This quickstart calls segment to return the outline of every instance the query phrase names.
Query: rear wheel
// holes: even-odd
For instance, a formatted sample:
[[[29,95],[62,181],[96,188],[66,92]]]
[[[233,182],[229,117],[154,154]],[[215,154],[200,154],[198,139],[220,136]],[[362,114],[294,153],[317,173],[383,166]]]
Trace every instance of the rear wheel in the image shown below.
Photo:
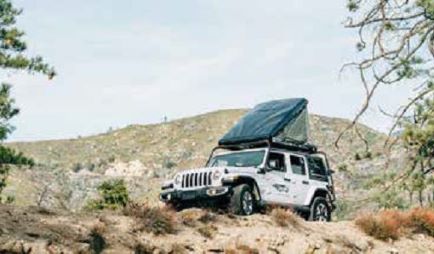
[[[328,204],[326,199],[323,197],[315,197],[313,201],[310,208],[310,213],[309,220],[312,221],[330,221],[331,219],[331,210]]]
[[[253,214],[255,205],[255,202],[253,194],[251,188],[246,184],[242,184],[237,186],[233,189],[233,195],[231,196],[230,205],[231,212],[238,215],[249,215]]]

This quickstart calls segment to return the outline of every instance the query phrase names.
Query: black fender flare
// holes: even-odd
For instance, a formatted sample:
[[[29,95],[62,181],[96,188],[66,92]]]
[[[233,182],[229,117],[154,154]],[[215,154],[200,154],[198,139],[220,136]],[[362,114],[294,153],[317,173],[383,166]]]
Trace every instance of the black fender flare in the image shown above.
[[[254,194],[257,201],[259,201],[262,199],[259,187],[255,179],[252,177],[240,175],[240,176],[237,177],[235,181],[228,183],[224,183],[224,185],[228,185],[232,187],[242,184],[247,184],[252,187],[253,194]]]

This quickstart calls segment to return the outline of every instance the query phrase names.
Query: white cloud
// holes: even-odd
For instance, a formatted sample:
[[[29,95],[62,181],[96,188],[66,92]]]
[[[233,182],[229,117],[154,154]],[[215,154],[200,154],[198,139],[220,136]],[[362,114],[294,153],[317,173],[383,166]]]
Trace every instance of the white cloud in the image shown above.
[[[213,0],[209,1],[141,1],[137,0],[121,1],[108,0],[84,1],[57,1],[41,0],[37,2],[20,0],[18,4],[24,8],[25,12],[19,23],[27,32],[31,51],[40,53],[56,66],[60,76],[50,82],[41,77],[15,76],[9,80],[16,84],[14,91],[22,111],[16,122],[18,129],[11,139],[20,140],[71,137],[105,131],[110,126],[122,126],[133,123],[146,123],[159,121],[166,115],[175,118],[223,108],[248,107],[265,100],[289,97],[306,97],[311,100],[311,112],[344,117],[351,117],[357,109],[362,94],[356,78],[350,77],[338,80],[339,67],[354,55],[353,39],[357,35],[344,29],[340,23],[345,18],[344,3],[337,1],[246,1]],[[389,96],[386,104],[393,105],[405,96],[405,92],[396,90],[393,96]],[[374,112],[370,124],[383,128],[384,124]]]

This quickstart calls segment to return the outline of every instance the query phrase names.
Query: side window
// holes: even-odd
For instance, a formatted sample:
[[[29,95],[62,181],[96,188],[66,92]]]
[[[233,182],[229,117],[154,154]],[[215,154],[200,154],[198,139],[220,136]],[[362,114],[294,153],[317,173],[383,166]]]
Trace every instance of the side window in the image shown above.
[[[279,153],[270,152],[268,161],[268,165],[271,170],[286,172],[286,168],[284,160],[284,155]]]
[[[290,155],[290,160],[292,172],[295,174],[306,175],[305,169],[305,165],[304,158],[299,156]]]
[[[310,178],[316,180],[324,181],[328,181],[326,167],[325,167],[323,159],[318,157],[309,156],[307,159],[308,163]]]

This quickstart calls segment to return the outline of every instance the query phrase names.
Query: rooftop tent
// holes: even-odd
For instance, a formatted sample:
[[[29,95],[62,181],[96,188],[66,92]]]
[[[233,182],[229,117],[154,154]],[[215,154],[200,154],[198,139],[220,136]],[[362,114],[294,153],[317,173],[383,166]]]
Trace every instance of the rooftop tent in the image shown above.
[[[264,140],[268,140],[274,142],[288,143],[298,145],[303,145],[308,143],[308,118],[307,107],[308,101],[303,98],[293,98],[289,99],[271,101],[259,104],[242,117],[236,125],[219,140],[219,145],[233,145]]]

